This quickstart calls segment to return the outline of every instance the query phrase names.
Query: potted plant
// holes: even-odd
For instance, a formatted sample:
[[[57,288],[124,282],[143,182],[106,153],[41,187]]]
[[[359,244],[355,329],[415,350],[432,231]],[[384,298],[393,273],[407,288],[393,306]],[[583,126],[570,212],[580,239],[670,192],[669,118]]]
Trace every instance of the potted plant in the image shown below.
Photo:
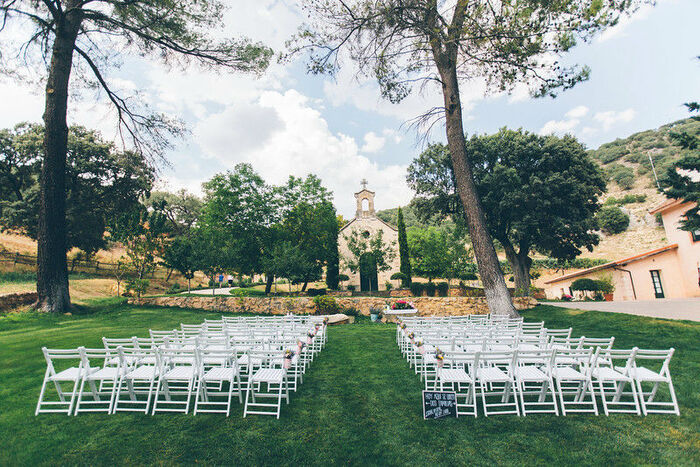
[[[376,307],[372,307],[371,309],[370,307],[370,317],[372,322],[376,322],[380,320],[382,316],[383,313],[381,308]]]
[[[598,290],[603,293],[604,301],[613,301],[615,286],[611,274],[607,274],[602,276],[596,281],[598,286]]]

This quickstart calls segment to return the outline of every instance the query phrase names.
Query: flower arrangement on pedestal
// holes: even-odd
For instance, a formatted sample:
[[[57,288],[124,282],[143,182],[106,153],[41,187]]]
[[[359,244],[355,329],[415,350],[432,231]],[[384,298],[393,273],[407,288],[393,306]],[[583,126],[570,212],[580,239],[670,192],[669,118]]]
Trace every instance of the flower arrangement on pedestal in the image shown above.
[[[284,369],[289,369],[291,368],[292,360],[295,354],[297,354],[292,350],[288,349],[284,351],[284,356],[283,365]]]
[[[391,307],[392,310],[408,310],[415,309],[415,307],[412,303],[405,300],[398,300],[392,304]]]
[[[440,348],[436,348],[435,352],[435,356],[437,361],[437,367],[442,368],[444,364],[444,352],[439,349]]]

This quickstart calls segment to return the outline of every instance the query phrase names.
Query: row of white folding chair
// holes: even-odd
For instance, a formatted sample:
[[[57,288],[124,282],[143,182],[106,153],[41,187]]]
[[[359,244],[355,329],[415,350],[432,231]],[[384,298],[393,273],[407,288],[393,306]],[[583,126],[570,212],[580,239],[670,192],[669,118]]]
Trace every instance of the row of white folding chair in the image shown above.
[[[261,368],[269,368],[273,365],[284,369],[284,387],[277,388],[280,395],[283,391],[287,401],[289,388],[287,372],[293,365],[284,365],[282,350],[247,350],[248,360],[260,363],[248,366],[247,388],[243,386],[235,352],[216,349],[156,349],[152,351],[118,348],[119,361],[116,365],[111,363],[112,353],[104,349],[52,350],[43,349],[47,362],[47,369],[37,406],[36,413],[53,412],[73,413],[98,411],[112,413],[119,411],[139,411],[147,413],[166,411],[188,412],[192,395],[196,395],[194,411],[219,412],[230,413],[231,398],[234,393],[242,400],[242,391],[247,390],[257,391],[261,383],[271,384],[269,371],[260,373]],[[59,401],[45,401],[46,388],[52,382],[56,387]],[[78,364],[57,372],[53,363],[57,359],[70,360]],[[225,396],[225,401],[212,401],[212,396]],[[69,391],[61,387],[61,383],[71,384]],[[223,383],[228,383],[228,391],[221,392]],[[266,363],[270,355],[276,355],[274,361]],[[279,417],[279,406],[274,414]],[[122,398],[122,392],[126,393],[127,399]],[[151,363],[151,357],[155,357],[155,363]],[[94,365],[96,360],[103,364]]]
[[[584,349],[490,351],[486,352],[444,351],[444,361],[449,369],[455,361],[463,364],[476,356],[491,355],[491,364],[499,370],[488,370],[488,374],[502,378],[503,371],[512,377],[519,392],[523,415],[528,412],[527,405],[537,406],[532,412],[550,411],[539,406],[546,405],[547,387],[551,392],[550,408],[555,414],[560,409],[565,416],[567,412],[589,412],[598,413],[595,396],[599,396],[604,413],[632,413],[636,414],[663,413],[679,414],[679,409],[668,365],[675,350],[642,350],[635,348],[627,350],[619,350],[589,347]],[[478,378],[472,369],[480,367],[472,363],[471,381],[464,376],[465,370],[444,372],[436,367],[433,388],[443,389],[448,382],[459,391],[467,383],[476,384]],[[527,402],[523,397],[530,392],[527,383],[541,383],[536,401]],[[636,364],[638,360],[656,360],[658,369],[652,369]],[[656,400],[661,384],[667,384],[667,400]],[[424,366],[426,389],[430,388],[429,365]],[[506,404],[507,387],[501,387],[503,398],[499,404]],[[559,398],[559,409],[554,394],[554,380]],[[482,394],[484,401],[484,413],[488,414],[486,396]],[[475,401],[475,395],[467,392],[468,400]],[[496,378],[486,382],[503,382]]]

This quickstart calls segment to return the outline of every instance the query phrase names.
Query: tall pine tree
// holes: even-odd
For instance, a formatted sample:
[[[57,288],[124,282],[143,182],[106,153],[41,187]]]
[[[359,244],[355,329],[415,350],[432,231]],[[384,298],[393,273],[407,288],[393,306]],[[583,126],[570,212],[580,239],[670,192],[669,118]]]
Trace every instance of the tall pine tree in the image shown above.
[[[409,256],[409,251],[405,225],[402,210],[399,206],[398,211],[398,222],[397,220],[400,263],[400,272],[407,276],[402,280],[404,288],[410,286],[411,280],[411,266]]]

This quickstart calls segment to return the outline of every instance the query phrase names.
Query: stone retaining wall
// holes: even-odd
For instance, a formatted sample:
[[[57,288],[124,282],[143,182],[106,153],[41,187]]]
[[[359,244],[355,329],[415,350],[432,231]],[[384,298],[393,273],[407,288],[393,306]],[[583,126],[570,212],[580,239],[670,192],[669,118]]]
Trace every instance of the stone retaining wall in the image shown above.
[[[297,314],[312,314],[316,311],[313,298],[301,297],[235,297],[217,296],[211,297],[169,296],[167,297],[146,297],[129,299],[129,303],[139,305],[190,308],[226,312],[248,312],[262,314],[286,314],[290,312]],[[484,297],[417,297],[410,300],[419,311],[419,315],[428,315],[451,316],[488,313],[488,308]],[[394,300],[380,297],[336,297],[337,303],[344,308],[357,308],[361,314],[368,315],[371,307],[383,307]],[[529,309],[535,305],[536,301],[526,296],[513,299],[517,309]]]
[[[0,295],[0,310],[7,310],[22,306],[29,305],[37,301],[37,292],[26,292],[24,293],[13,293]]]

